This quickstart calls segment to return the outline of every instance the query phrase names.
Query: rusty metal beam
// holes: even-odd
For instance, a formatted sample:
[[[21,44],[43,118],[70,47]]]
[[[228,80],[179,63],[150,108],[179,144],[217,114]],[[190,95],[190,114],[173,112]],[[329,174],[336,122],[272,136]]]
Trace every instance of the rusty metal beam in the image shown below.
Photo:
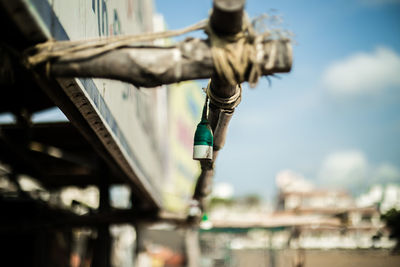
[[[192,39],[188,39],[173,46],[167,47],[152,46],[126,47],[109,51],[97,56],[83,59],[70,59],[68,55],[63,56],[55,60],[50,65],[50,70],[49,74],[53,77],[81,77],[106,78],[118,80],[130,83],[136,86],[145,87],[153,87],[165,84],[169,84],[189,80],[210,78],[214,72],[214,65],[211,53],[211,46],[208,40]],[[288,72],[291,67],[291,48],[289,40],[264,40],[262,44],[262,52],[265,56],[260,65],[263,76],[275,73]],[[37,70],[41,73],[46,73],[46,64],[41,64]],[[272,56],[278,54],[273,51],[279,51],[280,56]]]

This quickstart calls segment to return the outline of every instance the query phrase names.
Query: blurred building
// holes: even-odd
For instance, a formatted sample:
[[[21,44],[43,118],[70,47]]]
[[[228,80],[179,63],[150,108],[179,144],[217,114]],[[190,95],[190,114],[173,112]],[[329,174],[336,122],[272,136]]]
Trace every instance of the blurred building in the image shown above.
[[[322,266],[331,266],[331,260],[345,261],[342,266],[352,266],[351,261],[358,262],[363,266],[374,266],[379,261],[386,266],[397,266],[400,262],[400,256],[385,261],[396,241],[389,238],[389,232],[381,218],[379,201],[367,201],[368,196],[362,196],[356,199],[346,192],[338,190],[323,190],[316,187],[302,177],[297,180],[292,178],[277,181],[279,192],[277,196],[275,210],[268,209],[266,204],[243,206],[243,202],[238,205],[233,204],[225,205],[221,203],[209,211],[207,224],[203,221],[200,239],[205,257],[204,266],[246,266],[242,258],[253,258],[255,266]],[[375,191],[366,194],[373,195],[373,199],[386,199],[384,192],[379,198]],[[392,201],[392,205],[396,205],[397,201]],[[326,255],[326,263],[323,256],[319,255]]]

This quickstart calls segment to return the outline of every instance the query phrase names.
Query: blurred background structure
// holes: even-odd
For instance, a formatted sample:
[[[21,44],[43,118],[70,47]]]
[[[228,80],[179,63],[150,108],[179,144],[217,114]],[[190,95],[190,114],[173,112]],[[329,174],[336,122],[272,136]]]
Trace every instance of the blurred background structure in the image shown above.
[[[250,18],[267,15],[264,27],[281,32],[288,30],[294,43],[294,66],[291,74],[262,80],[254,90],[244,85],[243,98],[231,123],[226,146],[218,161],[213,192],[199,228],[177,227],[176,221],[185,217],[200,168],[192,159],[193,134],[200,115],[204,97],[201,89],[208,81],[187,82],[145,90],[120,82],[101,79],[56,79],[39,76],[20,65],[22,53],[31,46],[49,39],[72,40],[183,28],[209,16],[213,1],[79,0],[70,1],[54,0],[1,0],[0,18],[3,29],[0,49],[0,266],[272,266],[399,266],[400,176],[400,2],[395,0],[313,1],[248,1],[245,8]],[[177,40],[162,40],[159,44],[167,45]],[[161,223],[160,204],[165,221]],[[194,37],[204,37],[204,33],[195,33]]]
[[[322,190],[314,187],[310,182],[303,179],[299,180],[287,180],[284,175],[278,177],[276,182],[279,191],[275,207],[265,204],[254,196],[249,196],[237,199],[230,197],[216,197],[212,200],[209,212],[201,224],[200,237],[202,252],[202,258],[204,266],[245,266],[251,261],[257,266],[317,266],[321,265],[334,266],[352,266],[356,265],[369,266],[395,266],[399,263],[400,257],[396,251],[397,241],[395,227],[388,227],[387,220],[382,214],[392,214],[398,206],[398,199],[391,198],[392,190],[398,191],[400,186],[390,186],[383,190],[376,186],[369,192],[354,199],[348,192],[335,190]]]

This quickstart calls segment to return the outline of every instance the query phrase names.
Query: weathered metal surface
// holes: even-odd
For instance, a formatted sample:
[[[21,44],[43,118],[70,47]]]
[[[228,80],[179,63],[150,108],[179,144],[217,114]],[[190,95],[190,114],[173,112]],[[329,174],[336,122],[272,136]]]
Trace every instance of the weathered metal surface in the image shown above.
[[[193,198],[199,206],[202,211],[206,204],[206,198],[211,192],[213,176],[214,176],[214,166],[219,150],[223,147],[225,140],[229,123],[235,109],[228,110],[224,110],[220,107],[210,104],[209,115],[208,115],[215,139],[213,160],[211,162],[201,161],[201,173],[196,184]],[[210,19],[213,30],[222,35],[232,35],[236,34],[242,30],[244,4],[239,3],[244,1],[230,1],[214,1],[214,7]],[[210,83],[210,90],[219,97],[225,98],[229,98],[233,96],[237,89],[236,85],[232,85],[228,84],[213,73]],[[197,217],[188,217],[188,221],[197,221],[201,218]],[[220,22],[219,17],[225,17],[225,22]],[[226,116],[222,113],[230,114]],[[264,56],[269,54],[267,51]],[[228,4],[232,2],[232,6]],[[290,65],[291,67],[291,58],[290,60]]]
[[[243,10],[245,5],[246,0],[213,0],[213,11],[210,17],[211,26],[216,33],[224,35],[230,34],[234,34],[241,31],[242,29],[243,16],[244,16]]]
[[[214,153],[212,161],[201,161],[201,167],[202,171],[197,181],[193,198],[202,210],[206,204],[206,197],[211,193],[212,181],[214,173],[214,164],[218,155],[219,150],[224,146],[229,123],[234,111],[234,108],[227,109],[215,103],[210,103],[208,118],[214,134]],[[245,0],[215,0],[212,13],[210,17],[211,25],[213,31],[220,35],[234,35],[238,33],[242,30],[243,17],[245,16],[244,11]],[[262,62],[260,67],[262,75],[268,75],[281,72],[289,72],[292,64],[292,52],[289,40],[264,40],[261,45],[262,48],[258,47],[257,53],[262,53]],[[235,95],[238,89],[236,85],[229,84],[213,72],[211,76],[210,89],[217,97],[228,99]],[[198,221],[200,217],[188,217],[189,221]]]
[[[156,46],[124,48],[111,51],[95,57],[84,60],[70,60],[68,55],[61,57],[50,65],[50,75],[57,77],[95,77],[115,79],[131,83],[137,86],[146,87],[151,87],[188,80],[210,78],[214,72],[214,66],[211,54],[211,49],[208,41],[197,39],[190,39],[170,47],[156,47]],[[289,41],[285,40],[267,40],[262,44],[261,51],[265,57],[260,64],[263,75],[290,71],[291,65],[291,50]],[[221,88],[217,92],[224,96]]]

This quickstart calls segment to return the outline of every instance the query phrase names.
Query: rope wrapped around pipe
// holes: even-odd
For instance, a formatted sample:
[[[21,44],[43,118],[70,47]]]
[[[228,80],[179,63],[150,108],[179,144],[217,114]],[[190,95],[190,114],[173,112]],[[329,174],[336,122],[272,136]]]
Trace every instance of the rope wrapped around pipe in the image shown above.
[[[215,106],[223,110],[232,110],[236,108],[239,104],[241,102],[242,94],[242,88],[241,84],[237,84],[235,93],[231,96],[227,98],[217,96],[213,91],[210,86],[211,82],[211,80],[210,80],[207,86],[206,91],[207,96],[210,100],[211,103]]]
[[[71,61],[75,62],[89,59],[117,49],[141,44],[159,39],[168,38],[199,30],[204,30],[208,36],[211,46],[212,57],[216,73],[220,79],[232,85],[236,85],[248,80],[252,87],[256,85],[259,78],[261,76],[260,63],[263,57],[263,53],[259,46],[261,42],[268,34],[255,35],[252,27],[246,17],[243,30],[237,34],[220,36],[213,31],[208,20],[204,20],[183,29],[152,33],[148,33],[131,36],[117,36],[106,38],[101,38],[88,40],[70,41],[58,41],[50,40],[44,43],[38,44],[25,52],[25,65],[30,69],[42,64],[46,64],[46,72],[50,76],[51,64],[59,59],[64,62]]]

